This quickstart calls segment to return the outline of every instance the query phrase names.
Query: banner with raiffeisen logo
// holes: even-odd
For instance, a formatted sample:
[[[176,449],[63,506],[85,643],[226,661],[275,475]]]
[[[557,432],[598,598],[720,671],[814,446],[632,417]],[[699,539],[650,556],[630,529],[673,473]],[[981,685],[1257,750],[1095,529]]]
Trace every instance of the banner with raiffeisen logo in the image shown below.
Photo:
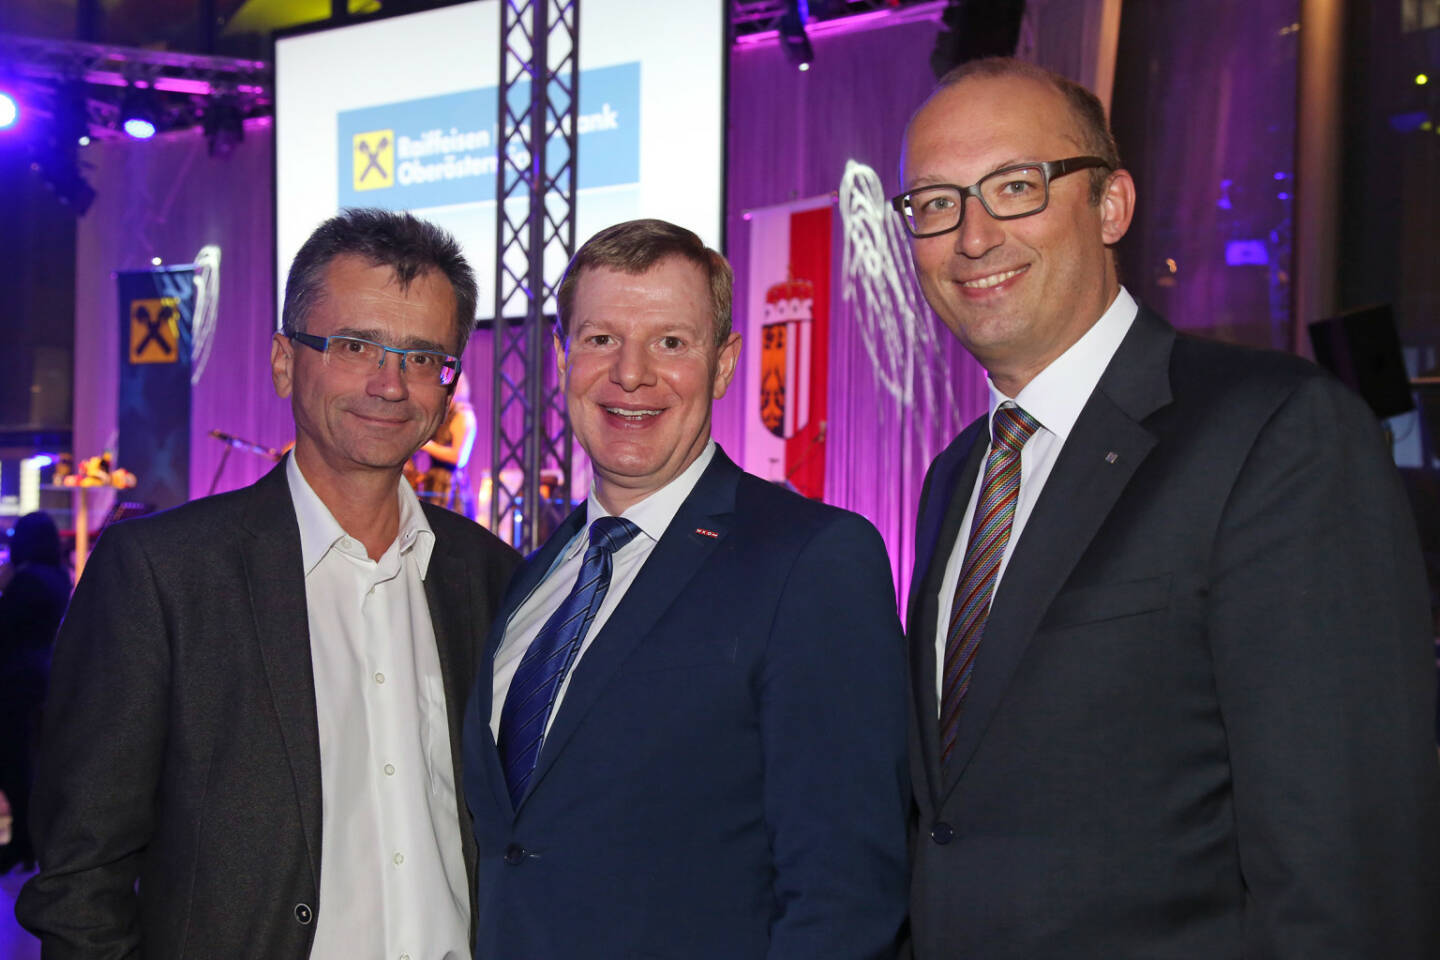
[[[131,497],[164,510],[189,500],[192,321],[195,300],[194,265],[187,265],[117,273],[120,337],[117,457],[139,479]]]
[[[338,113],[338,207],[363,206],[412,210],[494,201],[498,160],[497,90],[494,86],[346,111]],[[578,130],[578,190],[621,186],[639,183],[640,129],[640,63],[631,62],[581,72]],[[522,83],[512,94],[528,101],[528,85]]]

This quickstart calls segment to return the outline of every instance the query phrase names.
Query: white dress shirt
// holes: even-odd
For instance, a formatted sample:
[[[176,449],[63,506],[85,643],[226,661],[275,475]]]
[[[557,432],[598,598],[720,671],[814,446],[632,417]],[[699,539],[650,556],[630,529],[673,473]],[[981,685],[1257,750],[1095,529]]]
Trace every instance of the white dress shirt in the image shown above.
[[[598,612],[560,686],[544,730],[547,736],[573,675],[590,644],[604,626],[714,456],[716,444],[712,439],[694,462],[668,484],[620,514],[638,526],[641,532],[614,554],[611,581]],[[494,659],[491,732],[497,743],[505,698],[520,663],[544,625],[575,585],[589,541],[590,526],[599,518],[610,515],[596,497],[593,481],[587,504],[587,522],[562,551],[546,576],[511,617]]]
[[[322,795],[321,872],[312,959],[325,960],[469,960],[469,892],[463,859],[446,704],[438,652],[423,584],[435,539],[412,488],[399,482],[400,519],[398,536],[378,561],[371,560],[363,544],[347,535],[306,481],[292,456],[286,473],[299,525],[318,720]]]
[[[1000,581],[1050,473],[1071,430],[1138,313],[1138,305],[1122,286],[1114,302],[1080,339],[1031,380],[1014,398],[1004,396],[987,377],[990,395],[989,434],[992,438],[994,413],[1003,405],[1018,406],[1040,423],[1038,428],[1022,448],[1020,486],[1009,538],[1003,551],[994,587],[998,592]],[[945,651],[952,606],[984,477],[983,459],[959,533],[951,551],[940,588],[936,642],[937,669],[936,674],[937,709],[943,696]]]

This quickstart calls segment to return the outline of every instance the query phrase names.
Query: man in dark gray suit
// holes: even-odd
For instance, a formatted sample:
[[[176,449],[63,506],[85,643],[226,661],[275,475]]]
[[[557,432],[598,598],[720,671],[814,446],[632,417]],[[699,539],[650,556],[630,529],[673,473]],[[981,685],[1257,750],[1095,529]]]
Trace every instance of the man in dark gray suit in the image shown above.
[[[1440,779],[1428,724],[1434,698],[1426,591],[1412,518],[1375,421],[1356,398],[1303,359],[1182,337],[1120,287],[1111,248],[1127,231],[1136,197],[1097,100],[1084,89],[1025,63],[977,61],[944,79],[907,127],[900,198],[926,299],[989,374],[992,407],[934,461],[922,497],[908,622],[913,680],[912,775],[918,806],[911,917],[916,958],[1153,960],[1244,957],[1418,960],[1440,956]]]
[[[57,645],[34,810],[41,871],[21,892],[16,916],[42,939],[45,957],[468,957],[475,847],[458,788],[461,708],[494,607],[518,556],[466,518],[421,503],[401,479],[402,466],[443,420],[474,316],[475,279],[450,236],[408,215],[359,210],[323,223],[299,251],[287,283],[283,330],[272,343],[273,386],[292,402],[297,434],[293,454],[255,485],[112,528],[102,537],[78,587]]]

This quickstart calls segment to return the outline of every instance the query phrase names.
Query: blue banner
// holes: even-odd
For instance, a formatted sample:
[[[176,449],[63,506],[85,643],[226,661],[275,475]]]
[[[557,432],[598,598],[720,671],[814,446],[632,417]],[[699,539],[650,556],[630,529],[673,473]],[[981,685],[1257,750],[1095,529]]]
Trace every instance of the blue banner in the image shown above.
[[[120,365],[116,464],[136,474],[137,486],[126,496],[164,510],[189,500],[192,319],[195,294],[192,266],[117,273],[120,328]]]
[[[498,89],[491,87],[346,111],[338,114],[338,207],[368,206],[412,210],[495,200]],[[580,89],[578,156],[578,190],[639,183],[640,62],[582,71]],[[524,104],[530,96],[527,82],[512,88],[513,104]]]

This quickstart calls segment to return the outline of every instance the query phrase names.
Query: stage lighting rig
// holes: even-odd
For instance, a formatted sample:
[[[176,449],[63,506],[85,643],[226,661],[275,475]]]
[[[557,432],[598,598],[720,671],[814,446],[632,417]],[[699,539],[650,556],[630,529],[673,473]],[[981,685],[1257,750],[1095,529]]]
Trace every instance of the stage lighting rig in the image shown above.
[[[144,88],[132,86],[121,102],[120,115],[121,127],[127,135],[134,139],[145,140],[154,136],[157,131],[159,123],[159,112],[156,106],[156,98],[152,92]]]
[[[806,24],[809,19],[809,5],[807,0],[789,0],[785,14],[782,16],[779,27],[779,38],[786,57],[801,71],[808,71],[814,60],[814,52],[806,30]]]
[[[109,46],[0,33],[0,64],[22,84],[60,84],[72,81],[83,83],[90,101],[91,139],[109,139],[152,135],[203,124],[215,100],[227,101],[239,114],[238,124],[226,105],[215,112],[219,125],[211,139],[218,155],[239,141],[239,129],[245,119],[271,115],[273,107],[271,66],[268,62],[167,51]]]
[[[49,106],[30,141],[31,169],[56,196],[61,203],[71,208],[78,217],[84,215],[95,199],[95,191],[83,176],[78,151],[81,139],[87,135],[89,123],[89,107],[83,83],[70,82],[62,84],[53,90],[49,99]]]
[[[243,113],[236,97],[227,95],[209,98],[203,109],[202,129],[206,138],[210,156],[227,157],[244,139]]]

